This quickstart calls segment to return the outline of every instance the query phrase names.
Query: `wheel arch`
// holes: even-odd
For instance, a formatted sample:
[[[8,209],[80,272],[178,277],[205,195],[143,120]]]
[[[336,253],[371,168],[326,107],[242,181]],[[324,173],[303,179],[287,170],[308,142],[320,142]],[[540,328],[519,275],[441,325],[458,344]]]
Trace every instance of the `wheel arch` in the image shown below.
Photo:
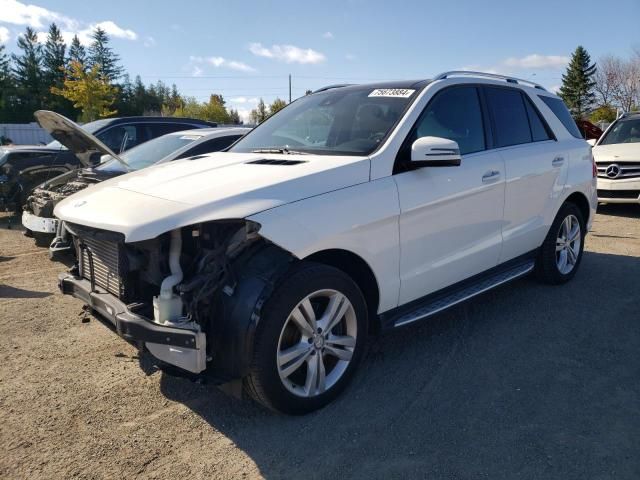
[[[569,202],[574,204],[578,207],[582,214],[585,225],[589,225],[591,207],[589,201],[584,193],[579,191],[575,191],[569,195],[564,200],[563,204]]]
[[[362,257],[348,250],[340,249],[327,249],[315,252],[302,259],[304,260],[331,266],[345,273],[353,280],[363,293],[367,305],[370,331],[375,332],[379,331],[379,325],[377,313],[380,299],[380,292],[379,285],[372,268],[368,264]]]

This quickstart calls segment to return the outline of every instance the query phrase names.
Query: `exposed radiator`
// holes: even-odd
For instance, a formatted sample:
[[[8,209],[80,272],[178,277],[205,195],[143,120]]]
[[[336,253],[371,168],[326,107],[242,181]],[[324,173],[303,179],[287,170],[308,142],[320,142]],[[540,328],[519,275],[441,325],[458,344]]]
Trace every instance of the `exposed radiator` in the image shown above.
[[[84,248],[80,247],[79,263],[80,273],[83,278],[91,281],[91,259],[93,264],[93,280],[97,286],[120,298],[122,293],[122,284],[120,274],[120,269],[119,246],[117,243],[89,238],[83,238],[80,245],[84,244]]]

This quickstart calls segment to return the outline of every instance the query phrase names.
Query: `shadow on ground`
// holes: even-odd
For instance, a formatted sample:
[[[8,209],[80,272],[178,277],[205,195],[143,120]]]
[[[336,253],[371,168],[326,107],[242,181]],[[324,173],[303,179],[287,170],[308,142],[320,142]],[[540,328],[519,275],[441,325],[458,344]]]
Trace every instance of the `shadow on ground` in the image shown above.
[[[640,258],[586,252],[579,272],[571,283],[553,288],[527,278],[495,290],[422,324],[395,331],[377,340],[352,384],[336,402],[321,411],[304,417],[286,417],[273,414],[248,401],[241,402],[221,393],[217,388],[163,375],[160,388],[168,398],[185,404],[249,455],[266,478],[352,478],[637,478],[640,473],[640,382],[640,318],[637,307],[640,296]]]
[[[0,299],[3,298],[44,298],[53,295],[49,292],[34,291],[17,288],[11,286],[5,285],[0,284]]]
[[[629,218],[640,218],[640,204],[606,204],[604,205],[598,205],[597,212],[599,214],[610,216],[615,216]]]

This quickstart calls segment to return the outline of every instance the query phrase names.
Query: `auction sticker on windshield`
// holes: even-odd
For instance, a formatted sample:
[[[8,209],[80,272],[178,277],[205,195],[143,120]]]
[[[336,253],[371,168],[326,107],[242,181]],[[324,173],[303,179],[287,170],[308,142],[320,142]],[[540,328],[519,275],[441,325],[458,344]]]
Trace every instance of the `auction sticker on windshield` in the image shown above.
[[[390,97],[407,98],[411,96],[415,91],[414,89],[374,89],[367,97]]]

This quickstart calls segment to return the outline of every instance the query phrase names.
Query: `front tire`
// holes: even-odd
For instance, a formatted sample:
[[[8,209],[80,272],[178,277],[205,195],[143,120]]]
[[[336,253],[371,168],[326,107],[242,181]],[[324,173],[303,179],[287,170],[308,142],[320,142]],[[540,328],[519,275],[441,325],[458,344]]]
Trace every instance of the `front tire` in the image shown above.
[[[586,233],[586,225],[581,211],[575,204],[567,202],[560,209],[539,252],[535,267],[536,275],[540,281],[550,284],[560,284],[571,280],[576,273],[582,258]]]
[[[253,398],[268,408],[285,414],[305,414],[323,407],[336,398],[347,385],[353,375],[362,356],[367,337],[367,307],[362,293],[353,280],[340,270],[325,265],[303,262],[294,268],[266,302],[263,315],[257,327],[254,342],[254,352],[249,375],[245,380],[245,387]]]

